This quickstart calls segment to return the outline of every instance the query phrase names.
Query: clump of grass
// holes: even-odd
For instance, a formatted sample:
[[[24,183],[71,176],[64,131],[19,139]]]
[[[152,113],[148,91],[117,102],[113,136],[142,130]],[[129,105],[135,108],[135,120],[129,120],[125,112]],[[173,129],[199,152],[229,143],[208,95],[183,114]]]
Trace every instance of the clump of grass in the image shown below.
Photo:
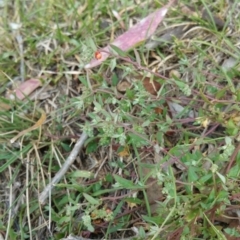
[[[86,72],[83,67],[93,56],[96,49],[110,42],[121,29],[121,23],[115,20],[112,10],[121,12],[121,17],[126,27],[131,21],[136,22],[159,4],[147,3],[138,6],[132,1],[124,2],[89,1],[84,4],[74,1],[17,1],[12,5],[6,4],[1,8],[0,27],[1,36],[0,51],[1,84],[0,115],[0,155],[1,201],[0,234],[7,239],[44,239],[64,239],[71,234],[90,239],[135,239],[178,239],[182,238],[227,239],[231,236],[237,239],[239,235],[236,220],[238,212],[235,206],[238,200],[239,152],[239,59],[238,40],[239,22],[233,17],[238,14],[237,1],[228,6],[208,1],[192,4],[196,7],[186,19],[182,6],[174,7],[165,20],[161,31],[167,32],[179,24],[186,25],[184,36],[174,37],[150,51],[143,44],[127,54],[129,58],[115,56],[109,59],[99,67]],[[83,149],[62,181],[54,187],[47,202],[41,206],[38,196],[62,166],[82,132],[88,133],[88,137]],[[28,97],[23,101],[11,101],[4,97],[14,81],[20,78],[40,78],[43,83],[42,91],[34,98]],[[45,124],[21,137],[13,145],[9,141],[19,132],[32,126],[40,118],[38,108],[44,109],[47,119]],[[149,93],[149,85],[156,80],[160,86],[155,95]],[[225,25],[219,30],[214,19],[221,14],[225,19]],[[118,85],[123,80],[131,83],[126,91],[118,92]],[[17,33],[23,40],[23,57],[16,39]],[[201,7],[207,11],[209,17],[201,19]],[[18,23],[17,29],[13,29],[9,23]],[[20,67],[24,62],[24,72]],[[160,34],[155,39],[162,39]],[[11,109],[4,109],[7,104]]]

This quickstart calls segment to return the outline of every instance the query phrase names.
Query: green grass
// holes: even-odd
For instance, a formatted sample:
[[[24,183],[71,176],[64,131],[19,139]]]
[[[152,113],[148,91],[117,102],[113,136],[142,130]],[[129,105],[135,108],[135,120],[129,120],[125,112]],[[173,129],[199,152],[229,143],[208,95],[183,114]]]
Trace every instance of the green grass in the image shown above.
[[[152,50],[147,50],[144,44],[127,53],[131,60],[121,56],[109,58],[99,67],[86,71],[82,67],[89,62],[98,48],[103,47],[124,31],[112,12],[114,10],[121,14],[121,19],[128,30],[130,22],[137,22],[168,1],[146,1],[141,5],[131,1],[49,1],[24,1],[5,2],[0,9],[0,215],[0,237],[7,239],[62,239],[72,235],[88,239],[218,239],[239,239],[238,216],[240,157],[240,94],[239,87],[240,65],[239,36],[240,24],[237,17],[239,13],[237,0],[229,7],[225,1],[194,1],[193,6],[199,9],[205,7],[208,17],[199,16],[200,10],[186,16],[182,7],[175,5],[171,8],[160,29],[167,32],[174,26],[191,24],[191,28],[186,27],[183,38],[173,37],[170,42],[164,43]],[[44,188],[61,168],[83,131],[87,133],[88,137],[81,152],[64,177],[51,191],[50,196],[44,204],[40,204],[38,198]],[[9,101],[6,96],[23,76],[25,80],[32,78],[40,79],[43,83],[37,98]],[[48,120],[39,128],[28,132],[11,144],[10,140],[20,132],[34,125],[41,117],[40,109],[44,110]],[[162,85],[155,96],[149,94],[141,80],[146,80],[146,76]],[[119,83],[123,78],[131,82],[131,87],[125,92],[118,92]],[[215,16],[221,16],[225,25],[219,30]],[[23,59],[20,45],[16,39],[17,35],[23,38]],[[17,23],[20,28],[12,31],[10,23]],[[233,66],[225,68],[227,59]],[[184,5],[187,1],[179,1]],[[7,110],[3,107],[12,106]]]

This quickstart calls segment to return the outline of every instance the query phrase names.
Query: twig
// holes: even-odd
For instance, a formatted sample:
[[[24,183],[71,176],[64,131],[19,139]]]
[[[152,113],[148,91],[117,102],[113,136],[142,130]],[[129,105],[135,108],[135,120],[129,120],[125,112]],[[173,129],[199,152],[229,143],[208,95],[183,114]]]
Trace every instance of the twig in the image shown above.
[[[55,176],[52,180],[45,188],[42,192],[39,197],[39,202],[43,205],[45,201],[49,195],[50,192],[54,186],[54,185],[58,183],[65,174],[71,165],[74,161],[77,155],[81,149],[84,143],[88,137],[86,133],[83,132],[81,136],[77,142],[76,143],[73,149],[68,157],[62,167]]]

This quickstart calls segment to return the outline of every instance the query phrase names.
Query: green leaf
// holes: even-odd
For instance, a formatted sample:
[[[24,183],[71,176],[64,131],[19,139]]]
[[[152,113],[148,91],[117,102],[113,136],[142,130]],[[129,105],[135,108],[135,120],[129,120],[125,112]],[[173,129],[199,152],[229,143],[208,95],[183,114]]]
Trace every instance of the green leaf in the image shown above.
[[[88,43],[88,46],[94,51],[98,50],[97,49],[96,45],[92,38],[88,37],[86,40],[86,43]]]
[[[70,216],[64,216],[59,219],[58,220],[58,224],[62,224],[70,222],[71,218]]]
[[[93,177],[93,173],[89,172],[91,171],[79,170],[77,170],[69,174],[70,177],[77,178],[89,178]]]
[[[133,133],[129,133],[130,140],[129,143],[132,144],[136,145],[137,147],[142,146],[144,146],[148,144],[146,140],[141,137],[140,136]]]
[[[109,183],[113,183],[113,178],[112,174],[108,173],[105,175],[105,181]]]
[[[127,53],[122,50],[116,46],[111,44],[110,43],[111,51],[112,49],[114,53],[120,56],[125,57],[127,56]]]
[[[128,197],[130,198],[125,198],[124,201],[131,203],[141,204],[143,201],[137,198],[130,197],[132,198]]]
[[[116,191],[116,187],[115,189],[108,189],[100,190],[96,192],[95,192],[91,195],[96,196],[97,196],[112,192],[115,192]],[[120,187],[119,189],[121,189]]]
[[[86,87],[88,87],[88,83],[86,77],[84,76],[79,76],[79,79],[82,84]]]
[[[236,97],[237,99],[235,100],[239,102],[240,100],[240,90],[239,88],[236,92]]]
[[[99,102],[95,101],[93,102],[95,107],[94,108],[95,113],[96,112],[100,112],[102,109],[101,103],[100,105]]]
[[[84,190],[83,186],[82,186],[79,184],[65,184],[59,183],[61,184],[56,184],[56,187],[61,188],[66,188],[76,190],[80,192],[83,192]]]
[[[195,171],[195,167],[190,166],[188,170],[188,181],[191,182],[189,183],[194,182],[198,180],[198,176]]]
[[[227,88],[224,88],[220,90],[216,93],[215,97],[218,99],[220,99],[226,95]]]
[[[88,142],[86,148],[86,152],[87,154],[91,153],[96,152],[97,148],[98,149],[99,144],[95,139],[93,140]]]
[[[131,181],[121,177],[117,175],[114,175],[114,178],[115,180],[120,186],[121,187],[129,189],[130,188],[136,188],[136,184],[135,184]]]
[[[147,222],[157,224],[155,225],[160,225],[164,222],[164,218],[163,215],[159,214],[159,215],[151,217],[146,215],[142,215],[143,220]]]
[[[30,149],[31,147],[32,149],[32,144],[28,144],[30,145],[25,146],[22,151],[17,152],[13,153],[11,157],[3,164],[2,165],[0,168],[0,173],[2,172],[10,165],[20,157],[18,156],[21,156],[28,152]]]
[[[119,81],[118,77],[116,73],[113,73],[112,78],[112,86],[117,86],[117,85]]]
[[[204,212],[203,211],[203,215],[212,229],[215,233],[218,238],[216,239],[224,240],[228,240],[226,238],[221,231],[218,230],[217,227],[215,227]]]
[[[98,205],[101,203],[99,202],[101,201],[97,200],[86,193],[83,193],[83,195],[88,202],[94,205]]]
[[[62,142],[60,144],[65,152],[70,152],[71,148],[72,147],[68,146],[70,145]]]
[[[185,218],[187,222],[191,222],[192,221],[198,217],[200,216],[201,212],[202,211],[198,208],[196,209],[192,209],[187,212],[186,213]]]
[[[225,185],[226,182],[226,178],[221,174],[217,171],[216,173],[220,179]]]
[[[239,176],[240,172],[240,166],[238,165],[234,165],[236,166],[233,166],[230,170],[228,174],[228,177],[232,178],[236,178],[236,180]]]
[[[173,82],[175,82],[177,86],[181,89],[185,87],[186,83],[176,80]]]
[[[238,128],[235,124],[231,118],[227,123],[226,125],[227,131],[228,134],[232,135],[236,135],[238,132]]]
[[[224,202],[230,204],[229,200],[228,199],[229,193],[227,191],[223,190],[219,192],[216,198],[217,200],[217,202]]]
[[[141,225],[140,228],[137,230],[139,231],[138,234],[141,240],[142,239],[147,239],[146,236],[146,234],[144,229]]]
[[[210,174],[207,174],[201,177],[199,180],[200,183],[203,184],[208,181],[208,180],[212,178],[212,173],[208,173]]]
[[[117,64],[116,59],[115,58],[111,60],[110,63],[110,69],[112,73],[115,68]]]
[[[231,236],[238,237],[240,237],[240,233],[234,228],[226,228],[225,227],[224,232]]]
[[[129,98],[127,99],[133,100],[135,96],[135,92],[131,89],[127,89],[126,92],[126,96]]]

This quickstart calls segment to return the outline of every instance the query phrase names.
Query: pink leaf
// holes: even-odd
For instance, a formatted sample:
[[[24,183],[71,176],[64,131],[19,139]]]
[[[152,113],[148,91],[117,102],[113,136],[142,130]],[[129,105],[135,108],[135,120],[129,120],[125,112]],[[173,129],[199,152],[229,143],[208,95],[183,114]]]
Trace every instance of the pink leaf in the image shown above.
[[[168,4],[152,13],[145,18],[143,19],[137,24],[124,33],[118,37],[113,41],[112,45],[114,45],[123,51],[127,51],[132,48],[136,46],[150,37],[156,30],[160,22],[162,21],[165,16],[167,12],[169,7],[175,2],[175,0],[171,0]],[[91,62],[86,65],[85,64],[85,69],[92,68],[99,65],[110,56],[111,48],[109,45],[103,48],[104,49],[98,50],[102,53],[101,59],[92,59]]]
[[[40,86],[41,86],[41,81],[37,79],[30,79],[20,84],[20,86],[14,91],[17,98],[21,100],[25,98],[25,96],[27,96],[31,93],[37,88]]]

